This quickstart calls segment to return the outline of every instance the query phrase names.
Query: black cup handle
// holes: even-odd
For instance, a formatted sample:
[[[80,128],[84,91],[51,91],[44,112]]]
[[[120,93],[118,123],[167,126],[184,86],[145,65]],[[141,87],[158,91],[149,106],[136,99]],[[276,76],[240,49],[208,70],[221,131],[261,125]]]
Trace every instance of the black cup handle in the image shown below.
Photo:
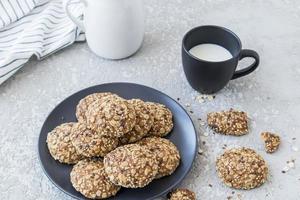
[[[255,59],[255,61],[249,66],[243,69],[236,71],[233,76],[232,79],[235,79],[249,74],[255,70],[258,67],[260,60],[258,53],[252,50],[247,49],[243,49],[242,51],[241,49],[239,60],[240,60],[246,57],[250,57]]]

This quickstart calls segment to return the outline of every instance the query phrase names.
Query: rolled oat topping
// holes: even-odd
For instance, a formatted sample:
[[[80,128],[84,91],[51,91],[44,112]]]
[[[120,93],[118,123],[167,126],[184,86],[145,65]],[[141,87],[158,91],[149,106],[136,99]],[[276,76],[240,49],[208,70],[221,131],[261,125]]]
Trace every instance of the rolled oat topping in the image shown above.
[[[263,184],[267,180],[268,172],[268,168],[266,163],[262,157],[253,150],[249,148],[240,148],[234,149],[227,150],[218,158],[216,162],[216,166],[219,178],[228,186],[238,189],[243,189],[248,190],[259,186]]]
[[[78,121],[81,122],[86,122],[86,113],[88,109],[88,106],[94,102],[95,101],[103,98],[104,97],[111,95],[113,95],[113,94],[109,92],[106,92],[102,93],[95,93],[91,94],[80,100],[76,108],[76,116]]]
[[[154,121],[154,117],[152,111],[151,113],[150,107],[146,103],[139,99],[133,99],[128,101],[134,107],[136,115],[136,123],[133,129],[120,138],[120,142],[123,144],[126,144],[135,142],[141,139],[145,136],[146,136],[152,126]]]
[[[175,189],[175,190],[168,194],[168,199],[171,200],[196,200],[196,194],[193,192],[187,189]]]
[[[157,103],[147,102],[147,103],[154,114],[154,121],[153,125],[148,134],[148,135],[153,136],[161,137],[165,136],[169,133],[170,133],[173,127],[172,112],[164,105]]]
[[[108,137],[110,136],[104,136],[96,132],[89,129],[88,128],[86,124],[81,123],[77,123],[73,126],[72,130],[71,139],[72,143],[75,147],[78,153],[85,156],[86,157],[98,157],[98,156],[102,157],[104,156],[111,151],[115,149],[118,145],[118,138]]]
[[[126,101],[122,99],[118,98],[112,98],[111,99],[109,95],[102,100],[96,100],[89,106],[87,114],[87,124],[89,128],[97,132],[102,135],[113,137],[120,137],[124,136],[127,132],[131,131],[135,125],[136,119],[136,115],[133,106]]]
[[[55,160],[57,160],[62,163],[71,164],[77,163],[78,161],[82,159],[82,156],[78,153],[77,152],[71,141],[71,136],[70,138],[72,128],[74,124],[75,123],[65,123],[56,127],[55,129],[48,133],[47,138],[47,143],[49,151],[52,156]]]
[[[155,155],[146,147],[143,147],[137,144],[131,144],[119,147],[108,154],[104,158],[104,162],[105,170],[111,182],[117,185],[128,188],[137,188],[144,187],[150,183],[154,179],[157,174],[158,170],[158,162]]]
[[[233,135],[238,136],[243,135],[248,133],[248,118],[246,113],[242,111],[239,111],[231,109],[229,111],[213,112],[209,113],[207,116],[207,120],[208,124],[215,132],[220,133],[226,135]]]
[[[73,168],[70,175],[71,182],[74,188],[88,198],[95,199],[103,199],[108,198],[115,195],[119,191],[121,187],[115,185],[109,181],[105,172],[103,162],[97,159],[84,159],[86,160],[79,161]]]
[[[265,149],[267,153],[272,153],[276,151],[279,147],[280,143],[280,139],[279,135],[278,135],[274,133],[267,132],[263,132],[262,134],[261,132],[261,137],[265,144]]]
[[[160,178],[164,176],[171,175],[176,169],[179,165],[180,161],[180,155],[178,150],[176,146],[170,141],[166,139],[157,137],[148,137],[150,138],[145,138],[138,142],[140,145],[148,147],[156,156],[158,161],[158,168],[159,166],[158,172],[156,176],[156,178]]]

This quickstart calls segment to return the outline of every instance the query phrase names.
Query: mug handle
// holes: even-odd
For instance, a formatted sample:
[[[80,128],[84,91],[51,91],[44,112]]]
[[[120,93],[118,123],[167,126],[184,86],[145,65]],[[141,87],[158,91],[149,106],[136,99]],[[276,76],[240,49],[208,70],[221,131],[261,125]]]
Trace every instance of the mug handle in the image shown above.
[[[258,53],[252,50],[247,49],[243,49],[242,51],[241,49],[239,60],[241,60],[246,57],[250,57],[255,59],[255,61],[249,66],[243,69],[236,71],[233,76],[232,79],[235,79],[249,74],[255,70],[258,66],[260,62],[260,59]]]
[[[68,0],[66,4],[65,3],[65,7],[66,13],[71,20],[84,32],[85,32],[85,28],[83,22],[83,20],[81,20],[73,16],[69,9],[69,6],[72,1],[70,0]],[[85,5],[83,6],[87,6],[87,1],[85,0],[79,0]]]

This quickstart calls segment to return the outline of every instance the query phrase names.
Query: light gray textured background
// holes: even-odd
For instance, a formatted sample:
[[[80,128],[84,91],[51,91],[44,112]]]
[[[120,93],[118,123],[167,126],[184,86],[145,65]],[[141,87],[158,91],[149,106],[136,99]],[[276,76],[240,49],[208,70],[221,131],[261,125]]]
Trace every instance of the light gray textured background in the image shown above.
[[[53,199],[71,199],[56,188],[43,173],[38,160],[37,149],[37,141],[42,124],[49,112],[62,100],[73,93],[86,87],[107,82],[126,81],[147,85],[160,90],[175,98],[180,97],[183,105],[189,103],[193,112],[192,116],[197,127],[201,141],[206,141],[204,155],[198,156],[191,172],[182,183],[183,187],[189,188],[197,192],[198,199],[226,199],[228,195],[236,199],[273,199],[300,200],[300,160],[299,153],[291,148],[300,147],[300,103],[300,68],[299,64],[300,52],[300,1],[294,0],[177,0],[168,1],[146,0],[147,24],[144,45],[138,53],[129,59],[118,61],[111,61],[100,58],[91,53],[86,44],[76,44],[40,62],[33,60],[14,76],[0,87],[0,198],[9,200],[22,199]],[[200,103],[193,98],[199,94],[192,90],[185,79],[182,68],[180,53],[181,40],[185,32],[196,25],[215,24],[230,28],[240,36],[244,47],[257,50],[262,58],[259,70],[249,76],[233,81],[224,89],[216,95],[216,99]],[[224,186],[215,175],[215,157],[221,153],[223,144],[230,146],[247,146],[255,149],[269,162],[270,176],[268,182],[261,187],[250,191],[233,190]],[[231,106],[248,112],[251,117],[251,133],[242,137],[214,135],[197,122],[197,118],[205,118],[207,112],[230,108]],[[259,132],[269,130],[281,133],[282,144],[278,152],[269,155],[264,152],[262,143],[259,138]],[[296,167],[284,174],[280,172],[290,159],[296,159]]]

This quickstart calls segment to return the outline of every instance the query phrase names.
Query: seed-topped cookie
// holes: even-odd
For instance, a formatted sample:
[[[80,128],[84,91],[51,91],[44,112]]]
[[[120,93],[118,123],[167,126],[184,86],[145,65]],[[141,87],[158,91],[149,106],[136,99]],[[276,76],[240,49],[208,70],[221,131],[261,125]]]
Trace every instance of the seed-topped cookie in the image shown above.
[[[86,113],[88,109],[88,106],[94,102],[95,101],[103,98],[104,97],[111,95],[113,95],[112,93],[108,92],[105,92],[101,93],[94,93],[87,96],[80,100],[76,108],[76,116],[78,121],[81,122],[86,122]]]
[[[174,190],[168,194],[168,199],[171,200],[196,200],[196,194],[193,192],[187,189],[176,189]]]
[[[71,164],[77,163],[78,161],[82,159],[82,156],[78,153],[77,152],[71,141],[71,131],[74,124],[75,123],[65,123],[58,126],[50,132],[48,133],[47,138],[47,143],[49,151],[52,156],[55,160],[57,160],[62,163]]]
[[[267,153],[272,153],[276,151],[279,147],[280,143],[280,139],[279,135],[278,135],[274,133],[266,132],[262,132],[261,135],[261,139],[264,141],[265,145],[265,149]]]
[[[209,113],[207,116],[207,120],[208,124],[215,132],[220,133],[226,135],[233,135],[238,136],[243,135],[248,133],[248,118],[246,113],[242,111],[239,111],[231,109],[229,111],[213,112]]]
[[[268,168],[266,163],[262,157],[253,150],[249,148],[239,148],[237,149],[231,149],[226,151],[217,159],[216,164],[217,171],[220,178],[227,186],[232,187],[236,189],[243,189],[248,190],[257,187],[261,185],[266,181],[268,174]]]
[[[154,137],[148,137],[150,138],[145,138],[138,142],[140,145],[148,147],[156,156],[158,161],[158,168],[159,166],[158,172],[156,176],[156,178],[160,178],[164,176],[170,175],[175,171],[178,166],[180,162],[180,155],[178,150],[176,146],[170,141],[164,138]]]
[[[136,121],[135,125],[132,130],[127,133],[122,137],[121,136],[120,141],[122,144],[126,144],[135,142],[143,138],[143,137],[147,135],[152,126],[154,121],[154,117],[152,111],[151,113],[150,107],[146,103],[139,99],[134,99],[127,101],[134,107],[136,115]]]
[[[73,168],[70,175],[71,182],[74,188],[88,198],[95,199],[103,199],[108,198],[115,195],[119,191],[121,187],[115,185],[109,181],[105,172],[103,162],[97,159],[86,159],[78,162]]]
[[[136,120],[136,116],[135,111],[133,106],[126,101],[120,98],[115,98],[111,96],[107,96],[100,100],[96,100],[89,106],[87,114],[87,124],[89,128],[97,132],[102,135],[113,137],[122,137],[126,133],[132,130],[135,125]]]
[[[155,155],[147,147],[143,147],[137,144],[130,144],[123,146],[119,147],[108,154],[104,158],[104,162],[105,170],[111,182],[117,185],[128,188],[138,188],[143,187],[147,185],[156,177],[158,170],[158,162]]]
[[[158,103],[147,102],[147,103],[150,107],[151,110],[154,114],[154,122],[152,127],[149,132],[149,135],[152,136],[162,137],[167,135],[172,129],[173,128],[172,113],[166,106]]]
[[[80,123],[76,123],[73,127],[71,137],[72,143],[75,147],[78,153],[87,157],[98,157],[98,156],[102,157],[104,156],[111,151],[115,149],[118,145],[118,138],[111,137],[107,136],[104,136],[94,131],[89,129],[86,124]]]

